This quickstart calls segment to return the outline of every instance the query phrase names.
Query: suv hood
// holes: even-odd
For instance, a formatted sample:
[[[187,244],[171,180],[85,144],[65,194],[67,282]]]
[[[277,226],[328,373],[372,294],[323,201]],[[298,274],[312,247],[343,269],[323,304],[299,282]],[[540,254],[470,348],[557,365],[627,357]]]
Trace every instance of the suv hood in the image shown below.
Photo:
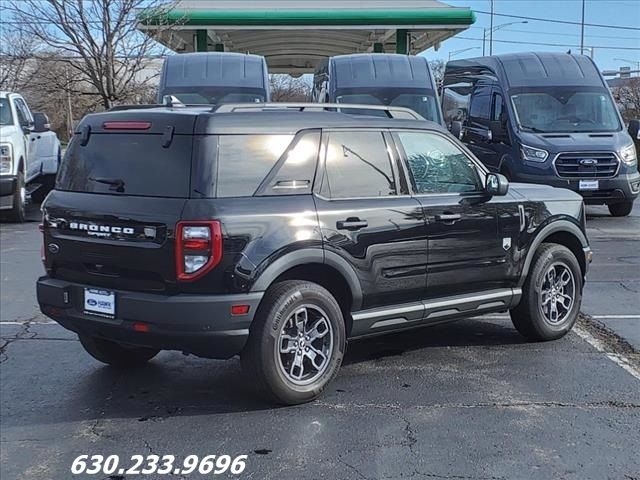
[[[623,131],[613,132],[591,132],[569,133],[534,133],[521,131],[519,135],[522,143],[532,147],[543,148],[551,153],[572,152],[617,152],[633,142],[627,132]]]

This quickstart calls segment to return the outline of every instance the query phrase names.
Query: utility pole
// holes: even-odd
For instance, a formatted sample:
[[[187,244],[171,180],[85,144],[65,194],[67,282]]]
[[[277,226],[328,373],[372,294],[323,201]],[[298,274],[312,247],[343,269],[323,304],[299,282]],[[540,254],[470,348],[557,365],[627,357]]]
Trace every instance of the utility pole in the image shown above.
[[[490,9],[491,13],[490,17],[490,21],[489,42],[489,54],[491,57],[492,53],[492,47],[493,31],[494,1],[495,0],[490,0]]]
[[[585,9],[585,0],[582,0],[582,10],[581,31],[581,37],[580,50],[580,54],[583,55],[584,53],[584,39]]]

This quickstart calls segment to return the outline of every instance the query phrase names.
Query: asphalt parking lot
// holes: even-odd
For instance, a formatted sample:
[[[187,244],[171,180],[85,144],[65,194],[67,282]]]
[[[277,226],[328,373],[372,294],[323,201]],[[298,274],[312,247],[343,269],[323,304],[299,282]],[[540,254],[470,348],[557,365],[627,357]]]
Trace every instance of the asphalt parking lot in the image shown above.
[[[584,293],[583,315],[573,333],[558,341],[542,344],[526,343],[503,314],[349,344],[341,374],[320,399],[304,406],[275,409],[253,398],[237,361],[208,361],[165,351],[144,368],[124,373],[103,366],[86,355],[75,336],[48,320],[37,310],[34,284],[41,271],[37,209],[31,210],[32,223],[0,225],[1,295],[0,324],[0,479],[73,479],[69,469],[74,458],[82,454],[118,454],[128,459],[132,454],[172,454],[181,459],[190,454],[248,454],[246,471],[237,478],[258,479],[640,479],[640,201],[630,218],[610,218],[604,208],[589,208],[588,227],[595,258]],[[114,475],[111,480],[137,478]],[[188,478],[170,475],[161,478]]]

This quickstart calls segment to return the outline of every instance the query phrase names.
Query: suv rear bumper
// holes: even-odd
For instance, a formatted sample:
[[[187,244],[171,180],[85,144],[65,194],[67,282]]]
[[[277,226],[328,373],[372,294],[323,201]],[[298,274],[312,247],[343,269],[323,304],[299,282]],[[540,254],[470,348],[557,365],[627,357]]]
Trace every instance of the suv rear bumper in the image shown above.
[[[166,350],[177,350],[209,358],[226,359],[240,353],[247,340],[250,326],[263,293],[208,295],[181,294],[175,295],[163,295],[124,291],[116,291],[116,318],[110,318],[84,313],[84,288],[93,288],[89,285],[77,284],[44,276],[37,280],[37,298],[42,312],[66,328],[79,334],[98,337],[122,343]],[[235,316],[231,315],[231,305],[249,305],[249,314]],[[149,327],[147,332],[135,331],[133,325],[137,323],[144,323]]]
[[[600,189],[592,191],[580,191],[579,186],[579,179],[564,179],[554,175],[550,176],[524,174],[514,175],[515,181],[529,183],[541,183],[556,187],[569,189],[579,194],[583,197],[585,204],[592,205],[622,203],[620,202],[633,201],[640,193],[640,173],[632,172],[633,173],[621,174],[613,178],[598,179]]]

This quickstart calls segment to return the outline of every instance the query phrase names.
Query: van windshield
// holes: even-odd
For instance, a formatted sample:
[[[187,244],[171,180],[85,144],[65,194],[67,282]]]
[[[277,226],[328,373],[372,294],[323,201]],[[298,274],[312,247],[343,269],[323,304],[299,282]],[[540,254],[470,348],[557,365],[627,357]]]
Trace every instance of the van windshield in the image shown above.
[[[174,96],[186,105],[216,105],[226,103],[256,103],[265,101],[265,92],[261,89],[238,88],[232,87],[213,88],[201,87],[173,87],[171,88],[165,88],[162,93],[163,96],[168,95]]]
[[[435,93],[432,89],[407,89],[391,88],[383,89],[379,88],[373,89],[359,89],[339,89],[336,94],[336,103],[343,103],[398,106],[412,109],[426,119],[440,123],[440,115]],[[349,113],[359,113],[369,115],[387,116],[382,112],[370,111],[367,110],[356,111]]]
[[[560,133],[583,132],[602,132],[619,131],[621,127],[615,107],[608,92],[603,88],[587,89],[583,87],[543,87],[545,88],[528,89],[522,92],[512,94],[511,97],[517,120],[521,129],[537,132]]]

